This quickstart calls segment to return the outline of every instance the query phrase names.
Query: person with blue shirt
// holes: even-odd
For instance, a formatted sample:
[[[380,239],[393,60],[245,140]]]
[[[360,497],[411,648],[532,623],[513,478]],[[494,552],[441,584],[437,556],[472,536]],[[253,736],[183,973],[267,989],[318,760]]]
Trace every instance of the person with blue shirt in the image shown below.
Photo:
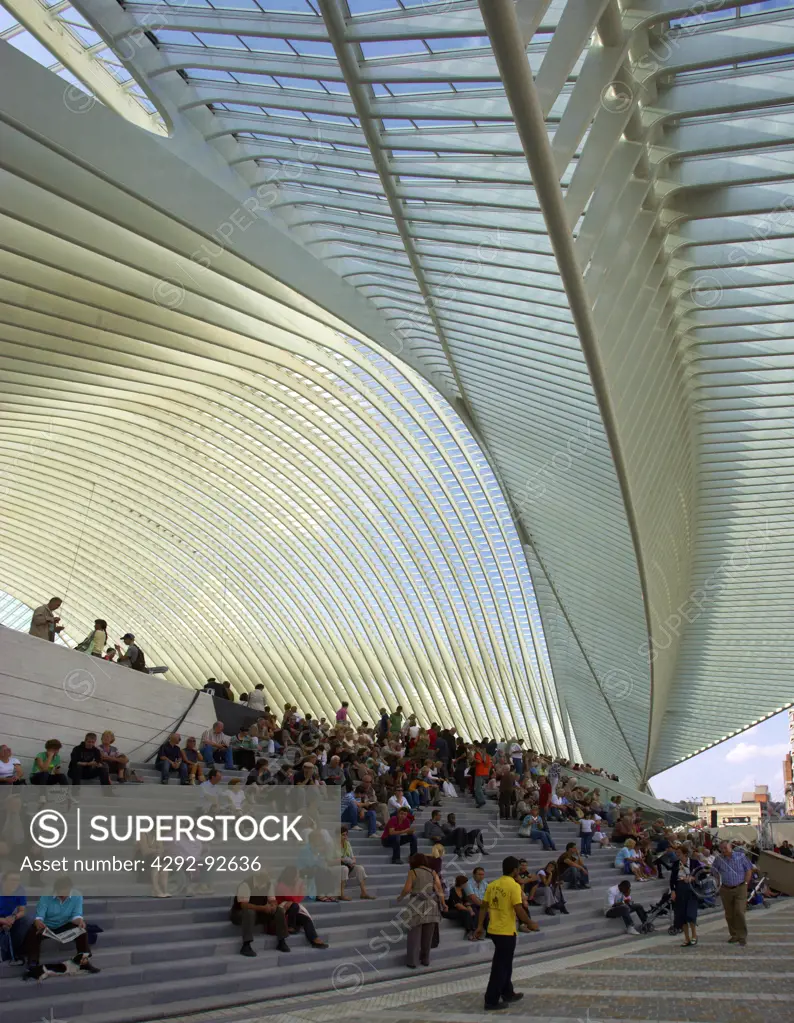
[[[487,886],[485,879],[485,871],[483,867],[475,867],[470,878],[465,885],[465,893],[470,904],[478,914],[485,897]]]
[[[745,918],[748,886],[753,875],[753,865],[743,850],[726,840],[719,843],[719,852],[711,868],[714,873],[719,875],[721,881],[720,894],[730,935],[728,942],[745,946],[747,942],[747,928]]]
[[[166,741],[160,747],[158,751],[157,766],[161,775],[161,784],[168,785],[170,773],[178,773],[182,785],[188,785],[188,765],[182,755],[182,751],[180,747],[181,737],[178,733],[171,733]]]
[[[0,960],[10,960],[16,963],[22,961],[20,953],[27,928],[25,918],[27,900],[18,872],[12,871],[5,874],[0,881]]]
[[[29,968],[37,966],[39,962],[41,943],[44,937],[45,928],[57,934],[77,927],[81,931],[75,940],[77,954],[72,961],[82,970],[91,973],[99,973],[99,969],[91,964],[88,936],[83,915],[83,896],[73,888],[72,879],[63,874],[55,880],[53,888],[54,894],[50,896],[41,896],[37,903],[34,922],[28,930],[24,943],[24,954]]]
[[[364,791],[359,787],[354,794],[349,782],[341,802],[341,823],[349,825],[351,830],[360,830],[359,820],[366,822],[368,837],[375,835],[377,831],[377,820],[375,811],[371,809],[365,809],[360,801]]]
[[[540,841],[544,850],[557,850],[552,838],[547,824],[540,815],[539,811],[539,807],[536,805],[532,807],[532,812],[523,817],[518,834],[522,837],[528,837],[533,841]]]
[[[646,880],[642,874],[640,860],[640,855],[637,849],[635,840],[631,838],[627,838],[623,847],[618,850],[615,860],[615,866],[622,874],[633,874],[639,882]]]

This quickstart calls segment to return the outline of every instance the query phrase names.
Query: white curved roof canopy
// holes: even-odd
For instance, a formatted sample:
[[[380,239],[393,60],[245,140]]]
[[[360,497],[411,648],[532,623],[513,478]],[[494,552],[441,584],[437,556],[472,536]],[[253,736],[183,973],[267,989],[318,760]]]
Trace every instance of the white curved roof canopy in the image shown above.
[[[347,694],[367,714],[396,699],[434,718],[453,708],[468,732],[486,721],[493,730],[526,732],[548,749],[566,742],[542,645],[527,573],[506,507],[482,455],[453,412],[414,375],[410,379],[367,345],[281,306],[262,291],[270,282],[260,273],[257,292],[208,269],[201,280],[201,294],[184,292],[176,309],[156,285],[172,254],[18,179],[4,181],[3,251],[3,444],[6,467],[2,552],[9,582],[25,597],[64,590],[70,615],[88,623],[97,613],[136,631],[153,660],[176,660],[175,677],[195,685],[210,670],[232,677],[242,691],[265,679],[272,699],[302,698],[327,713]],[[47,223],[59,223],[60,239],[47,234]]]
[[[54,275],[81,264],[102,295],[102,328],[125,353],[101,414],[79,412],[84,430],[112,420],[120,455],[133,441],[159,472],[150,522],[135,526],[140,550],[201,493],[189,536],[218,535],[201,572],[211,580],[211,607],[229,590],[228,491],[208,518],[217,486],[205,473],[270,472],[254,530],[286,529],[285,498],[295,510],[276,578],[322,595],[323,607],[273,626],[267,641],[294,659],[322,620],[329,631],[310,673],[315,688],[380,685],[377,702],[459,701],[472,671],[485,718],[496,731],[527,726],[532,741],[581,754],[637,782],[789,703],[790,545],[790,216],[793,10],[790,3],[653,0],[455,0],[436,4],[394,0],[169,0],[157,3],[72,0],[72,6],[110,46],[172,128],[171,140],[149,141],[259,216],[254,231],[227,217],[212,220],[169,170],[153,181],[139,134],[128,127],[96,170],[204,235],[196,244],[159,222],[160,242],[188,260],[178,265],[150,243],[152,226],[98,192],[71,196],[83,212],[52,208],[69,241],[29,233],[45,198],[28,192],[25,146],[15,143],[18,178],[9,183],[16,241],[5,249],[4,281],[18,281],[21,250],[38,289],[24,316],[64,319],[62,307],[44,309]],[[511,503],[517,534],[499,503],[496,484],[459,419],[418,379],[397,374],[395,357],[420,371],[472,426]],[[83,388],[93,387],[91,361],[73,364],[76,343],[96,343],[71,327],[55,346]],[[161,387],[191,390],[189,429],[170,420]],[[50,407],[50,384],[40,393],[20,382],[19,414]],[[434,403],[463,460],[456,466],[423,403]],[[93,309],[97,296],[60,279],[61,301]],[[267,225],[289,235],[278,255],[251,242]],[[90,146],[92,112],[72,121],[71,147]],[[550,654],[548,660],[518,542],[523,543]],[[33,180],[62,198],[64,186],[38,168]],[[239,682],[254,680],[256,665],[239,651]],[[127,320],[143,317],[148,328],[129,345]],[[53,338],[52,325],[15,322],[15,327]],[[207,631],[223,646],[228,613]],[[181,629],[165,617],[163,650]],[[172,600],[152,597],[153,621]],[[421,674],[434,698],[412,689]],[[180,453],[163,460],[153,441]],[[214,398],[207,373],[223,382]],[[29,98],[30,117],[47,117]],[[267,287],[251,265],[271,273]]]

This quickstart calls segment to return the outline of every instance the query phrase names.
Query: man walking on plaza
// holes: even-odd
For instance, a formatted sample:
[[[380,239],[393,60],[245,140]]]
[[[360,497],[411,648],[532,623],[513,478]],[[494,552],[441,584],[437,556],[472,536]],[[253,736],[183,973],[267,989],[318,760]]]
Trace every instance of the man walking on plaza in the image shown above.
[[[523,905],[523,892],[516,879],[521,863],[516,857],[508,856],[502,861],[503,876],[489,883],[481,902],[475,938],[479,939],[483,936],[486,914],[489,918],[487,933],[494,945],[494,951],[489,982],[485,993],[484,1008],[489,1011],[505,1008],[507,1004],[520,1000],[524,995],[514,991],[512,984],[513,961],[516,944],[516,918],[534,932],[538,927],[531,919]]]
[[[719,844],[719,854],[715,859],[711,869],[720,876],[721,881],[720,896],[722,900],[726,921],[730,932],[729,943],[737,943],[746,946],[747,930],[745,915],[746,911],[748,885],[752,877],[753,865],[742,850],[733,846],[730,842],[724,841]]]

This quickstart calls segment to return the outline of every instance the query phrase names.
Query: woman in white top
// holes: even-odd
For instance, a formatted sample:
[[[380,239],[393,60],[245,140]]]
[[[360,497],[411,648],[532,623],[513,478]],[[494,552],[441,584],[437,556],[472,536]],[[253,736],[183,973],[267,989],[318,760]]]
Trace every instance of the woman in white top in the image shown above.
[[[248,699],[247,701],[249,709],[259,712],[263,712],[265,708],[264,695],[264,687],[262,684],[258,684],[253,691],[248,694]]]
[[[241,780],[238,778],[233,778],[228,783],[227,791],[224,794],[226,798],[231,804],[234,812],[238,813],[242,813],[243,804],[245,797],[245,793],[241,785]]]
[[[608,833],[603,829],[603,819],[599,814],[595,813],[593,817],[595,823],[595,827],[592,838],[592,841],[598,844],[602,848],[607,848],[612,847]]]
[[[0,745],[0,784],[11,785],[21,785],[26,784],[21,764],[18,758],[13,757],[11,749],[6,745]]]
[[[91,644],[87,652],[92,656],[101,657],[108,642],[107,635],[107,621],[100,619],[96,619],[94,625],[94,631],[91,640]]]
[[[400,807],[403,807],[411,813],[413,812],[411,805],[401,790],[397,790],[389,799],[387,804],[390,815],[395,815]]]

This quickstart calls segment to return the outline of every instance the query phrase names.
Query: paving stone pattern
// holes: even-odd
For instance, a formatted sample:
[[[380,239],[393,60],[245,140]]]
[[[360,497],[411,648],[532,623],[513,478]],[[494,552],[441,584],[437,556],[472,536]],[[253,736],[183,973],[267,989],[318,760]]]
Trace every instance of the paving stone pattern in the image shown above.
[[[530,968],[519,966],[516,970],[516,989],[525,992],[523,1001],[494,1015],[516,1023],[597,1023],[615,1023],[634,1020],[668,1023],[792,1023],[794,1018],[794,902],[788,900],[768,911],[758,909],[749,914],[750,940],[746,948],[726,944],[727,933],[720,921],[712,922],[694,950],[680,948],[680,936],[655,938],[633,950],[612,948],[585,965],[569,965],[565,960],[527,978]],[[450,991],[448,985],[417,1000],[417,992],[403,992],[406,1000],[410,997],[410,1014],[395,1008],[376,1014],[381,1023],[439,1023],[466,1023],[482,1018],[484,978],[478,990]],[[362,1023],[373,1018],[371,1013],[359,1016],[354,1005],[346,1016],[346,1023]],[[312,1018],[330,1020],[327,1010],[324,1016],[312,1013]]]

